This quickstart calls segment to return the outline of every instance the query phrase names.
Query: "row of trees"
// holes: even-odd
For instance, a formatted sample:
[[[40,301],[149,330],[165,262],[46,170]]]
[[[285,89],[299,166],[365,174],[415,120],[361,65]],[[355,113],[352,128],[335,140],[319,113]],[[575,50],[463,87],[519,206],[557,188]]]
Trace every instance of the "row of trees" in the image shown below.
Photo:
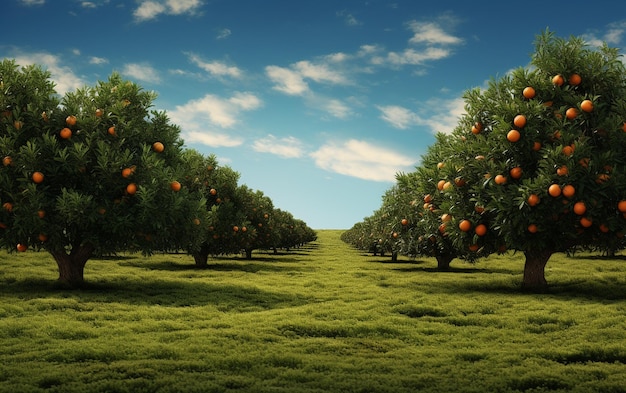
[[[407,255],[430,255],[437,258],[439,268],[446,269],[455,257],[469,261],[510,250],[525,254],[523,288],[540,292],[546,289],[545,267],[552,254],[559,252],[572,252],[583,249],[611,253],[624,248],[626,228],[626,72],[618,50],[604,45],[598,48],[588,47],[582,38],[561,39],[548,30],[537,37],[536,48],[529,67],[521,67],[498,80],[491,80],[487,88],[470,90],[464,95],[466,111],[451,134],[438,134],[414,172],[398,174],[396,184],[384,194],[381,208],[343,234],[343,240],[360,248]]]
[[[0,63],[0,230],[0,246],[11,251],[44,250],[50,253],[58,265],[60,281],[75,286],[82,284],[85,264],[91,257],[127,251],[150,254],[156,251],[186,251],[193,255],[196,265],[206,265],[209,256],[244,251],[249,259],[254,249],[273,249],[294,247],[315,239],[316,235],[304,222],[273,206],[271,199],[262,193],[239,184],[239,174],[226,166],[219,166],[214,155],[205,156],[194,150],[184,148],[179,127],[170,122],[165,112],[151,109],[156,95],[116,74],[92,87],[86,87],[58,97],[48,72],[37,66],[18,67],[11,59]]]

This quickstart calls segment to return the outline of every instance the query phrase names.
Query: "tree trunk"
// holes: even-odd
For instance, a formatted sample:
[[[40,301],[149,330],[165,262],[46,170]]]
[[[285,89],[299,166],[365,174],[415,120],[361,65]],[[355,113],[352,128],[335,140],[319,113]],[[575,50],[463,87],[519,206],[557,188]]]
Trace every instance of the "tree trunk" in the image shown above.
[[[441,271],[446,271],[450,270],[450,264],[453,259],[452,255],[448,253],[436,253],[435,257],[437,261],[437,269]]]
[[[553,253],[553,251],[549,249],[543,250],[530,250],[525,252],[525,262],[522,286],[522,289],[529,292],[535,292],[542,293],[547,291],[548,287],[545,277],[545,267],[549,259]]]
[[[208,260],[209,252],[207,248],[207,247],[202,246],[200,250],[192,254],[195,262],[196,267],[201,268],[206,268],[208,265]]]
[[[73,248],[69,254],[63,250],[51,251],[50,252],[57,264],[59,273],[58,281],[62,284],[74,288],[78,288],[84,285],[84,268],[89,258],[93,255],[94,247],[90,245],[81,245]]]
[[[246,248],[245,250],[246,258],[247,260],[251,260],[252,258],[252,251],[254,251],[250,248]]]
[[[397,262],[398,258],[398,253],[396,252],[392,252],[392,254],[391,258],[392,262]]]

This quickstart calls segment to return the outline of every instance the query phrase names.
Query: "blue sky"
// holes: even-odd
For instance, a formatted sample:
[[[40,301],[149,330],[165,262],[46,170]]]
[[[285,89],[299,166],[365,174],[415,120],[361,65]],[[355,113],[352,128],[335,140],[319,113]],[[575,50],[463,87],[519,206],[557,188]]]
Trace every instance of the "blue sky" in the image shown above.
[[[536,35],[548,28],[561,37],[583,36],[592,44],[604,41],[619,48],[626,40],[626,4],[612,1],[525,2],[380,0],[130,0],[5,0],[3,7],[3,32],[0,38],[0,57],[16,59],[19,64],[38,63],[50,70],[60,93],[104,80],[114,71],[157,93],[156,109],[167,111],[172,121],[180,126],[187,146],[218,157],[220,164],[228,165],[241,174],[241,183],[262,191],[273,200],[275,207],[286,210],[315,229],[347,229],[380,207],[382,194],[394,184],[396,173],[412,171],[434,138],[434,132],[451,132],[463,110],[462,93],[528,63]]]

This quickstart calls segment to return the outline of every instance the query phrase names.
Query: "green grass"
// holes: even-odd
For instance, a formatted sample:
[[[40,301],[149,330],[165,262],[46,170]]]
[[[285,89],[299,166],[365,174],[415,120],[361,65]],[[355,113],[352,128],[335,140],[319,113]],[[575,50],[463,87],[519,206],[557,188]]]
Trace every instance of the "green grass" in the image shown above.
[[[523,261],[519,255],[495,256],[473,265],[454,260],[452,272],[437,272],[435,261],[429,258],[392,260],[360,253],[339,241],[340,231],[318,231],[318,241],[298,250],[277,255],[257,253],[251,261],[237,257],[212,259],[208,269],[194,269],[192,258],[186,255],[124,256],[118,259],[88,261],[86,269],[87,290],[60,290],[55,284],[57,267],[47,253],[0,254],[0,392],[446,392],[626,392],[626,262],[621,255],[611,260],[586,254],[571,258],[557,254],[548,264],[546,275],[552,290],[546,294],[526,294],[519,292]]]

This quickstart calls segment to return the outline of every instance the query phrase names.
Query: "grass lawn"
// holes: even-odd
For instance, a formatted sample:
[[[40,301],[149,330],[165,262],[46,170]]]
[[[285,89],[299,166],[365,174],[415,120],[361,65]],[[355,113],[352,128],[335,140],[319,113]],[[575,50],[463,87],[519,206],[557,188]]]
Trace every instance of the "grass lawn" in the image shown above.
[[[61,290],[56,287],[56,265],[48,254],[29,252],[17,254],[0,253],[0,392],[410,392],[626,392],[626,259],[620,255],[612,260],[585,253],[574,258],[556,254],[548,264],[546,276],[552,287],[548,294],[526,294],[519,292],[523,263],[521,255],[493,256],[474,265],[454,260],[450,272],[436,272],[436,260],[427,258],[392,260],[360,253],[339,240],[341,231],[321,230],[317,242],[279,255],[257,252],[250,261],[237,256],[212,259],[208,269],[195,269],[190,255],[124,255],[116,259],[89,260],[85,270],[88,290]]]

